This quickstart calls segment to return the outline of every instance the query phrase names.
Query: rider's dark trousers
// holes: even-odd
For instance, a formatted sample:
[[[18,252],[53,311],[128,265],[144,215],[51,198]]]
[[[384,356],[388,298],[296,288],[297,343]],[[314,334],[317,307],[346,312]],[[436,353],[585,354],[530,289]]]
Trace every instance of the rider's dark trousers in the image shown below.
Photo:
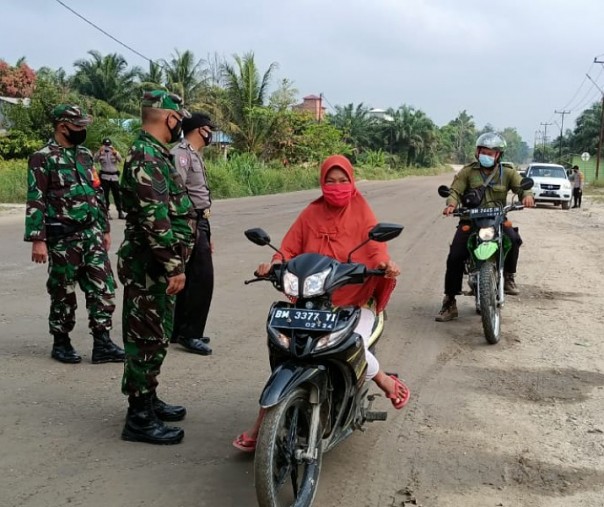
[[[469,254],[467,242],[472,230],[463,231],[459,224],[450,247],[449,254],[447,258],[447,266],[445,276],[445,294],[451,298],[461,293],[464,270],[464,262],[468,258]],[[503,231],[512,241],[512,246],[505,259],[504,268],[504,273],[515,274],[519,255],[519,251],[522,241],[516,227],[503,227]]]

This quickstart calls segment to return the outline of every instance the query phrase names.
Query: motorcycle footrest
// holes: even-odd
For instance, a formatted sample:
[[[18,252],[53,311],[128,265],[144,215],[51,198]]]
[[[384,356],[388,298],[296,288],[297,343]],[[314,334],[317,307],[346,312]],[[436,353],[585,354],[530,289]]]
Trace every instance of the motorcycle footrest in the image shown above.
[[[385,411],[370,411],[366,412],[365,417],[367,422],[382,421],[386,421],[387,419],[388,413]]]

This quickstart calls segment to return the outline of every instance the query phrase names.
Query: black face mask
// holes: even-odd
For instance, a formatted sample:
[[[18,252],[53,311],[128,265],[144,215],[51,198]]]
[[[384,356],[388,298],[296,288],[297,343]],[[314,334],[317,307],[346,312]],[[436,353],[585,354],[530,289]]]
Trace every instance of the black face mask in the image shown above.
[[[169,143],[173,143],[177,141],[181,138],[182,128],[182,121],[178,120],[176,125],[172,128],[169,125],[169,117],[166,121],[167,126],[170,132],[171,138],[170,137]]]
[[[202,138],[204,141],[206,147],[210,145],[212,141],[212,133],[211,131],[206,133],[204,130],[200,130],[200,134]]]
[[[68,127],[66,127],[68,134],[65,134],[65,137],[68,142],[73,145],[79,145],[85,142],[87,134],[87,129],[77,130],[72,130]]]

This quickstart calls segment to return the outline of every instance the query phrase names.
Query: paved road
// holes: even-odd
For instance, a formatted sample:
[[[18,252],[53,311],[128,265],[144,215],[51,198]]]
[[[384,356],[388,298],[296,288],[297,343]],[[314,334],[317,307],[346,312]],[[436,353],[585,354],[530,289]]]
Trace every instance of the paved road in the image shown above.
[[[262,226],[278,242],[301,208],[317,195],[317,190],[292,194],[221,201],[213,207],[212,225],[216,250],[216,292],[208,328],[214,349],[213,357],[196,356],[171,347],[160,380],[160,396],[170,402],[186,404],[189,414],[183,424],[187,435],[180,446],[160,447],[122,442],[119,437],[127,404],[119,389],[121,365],[90,365],[91,339],[87,332],[84,308],[78,309],[78,324],[73,335],[75,347],[86,357],[80,365],[62,365],[51,360],[47,326],[48,300],[44,288],[45,268],[31,264],[28,245],[22,242],[22,218],[18,215],[0,215],[0,407],[0,506],[122,506],[245,507],[255,505],[252,458],[241,455],[229,445],[234,436],[248,425],[256,413],[258,396],[269,372],[263,330],[267,310],[276,293],[271,287],[259,284],[244,287],[242,283],[260,262],[270,259],[270,252],[246,241],[242,233],[247,227]],[[471,428],[477,420],[459,413],[457,391],[448,385],[447,362],[460,354],[460,339],[467,337],[461,348],[484,349],[479,326],[469,306],[461,311],[466,320],[450,328],[434,322],[433,315],[440,305],[444,261],[454,224],[438,215],[443,203],[434,190],[451,179],[450,175],[385,182],[364,182],[359,184],[381,220],[405,224],[402,236],[391,243],[391,254],[404,271],[390,305],[386,332],[378,352],[383,368],[400,372],[411,388],[414,402],[400,413],[390,409],[389,421],[370,426],[367,432],[356,434],[325,458],[317,506],[347,505],[364,507],[414,505],[415,497],[429,498],[435,491],[475,486],[471,473],[462,474],[453,482],[457,469],[491,468],[489,453],[462,456],[459,442],[472,436],[459,428]],[[440,415],[451,418],[459,435],[447,448],[437,449],[425,435]],[[112,260],[121,238],[121,222],[114,221]],[[121,293],[119,289],[114,335],[120,337]],[[517,335],[510,332],[500,347],[505,351]],[[450,505],[437,502],[424,505]]]

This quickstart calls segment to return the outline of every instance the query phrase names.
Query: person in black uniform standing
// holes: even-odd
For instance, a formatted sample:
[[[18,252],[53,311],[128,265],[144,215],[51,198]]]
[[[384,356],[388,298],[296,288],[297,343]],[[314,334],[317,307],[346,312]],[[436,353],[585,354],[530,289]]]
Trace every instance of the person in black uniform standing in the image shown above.
[[[210,222],[211,193],[208,186],[206,170],[201,151],[211,143],[213,125],[209,117],[200,113],[193,113],[190,118],[183,119],[183,126],[184,139],[171,150],[176,168],[183,178],[189,195],[197,214],[197,235],[192,254],[186,266],[186,282],[184,290],[177,295],[174,319],[174,326],[171,342],[180,344],[188,351],[202,355],[212,355],[212,350],[208,344],[210,340],[204,333],[213,293],[214,277]]]

